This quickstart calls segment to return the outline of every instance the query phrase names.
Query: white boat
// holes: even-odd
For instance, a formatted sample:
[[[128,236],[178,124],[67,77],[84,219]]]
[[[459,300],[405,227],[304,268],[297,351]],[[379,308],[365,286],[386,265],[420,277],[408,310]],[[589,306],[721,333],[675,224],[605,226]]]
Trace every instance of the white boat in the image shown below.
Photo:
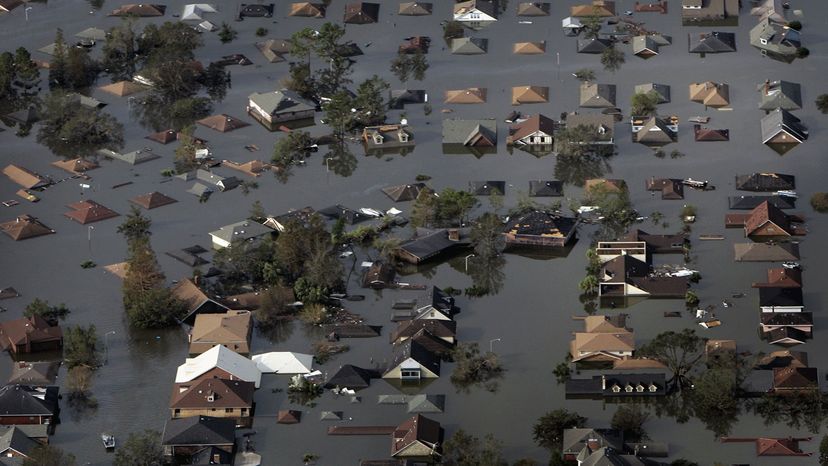
[[[800,267],[799,263],[795,262],[783,262],[782,265],[784,268],[789,269],[796,269]]]
[[[790,190],[779,190],[781,191],[776,191],[776,195],[784,197],[798,198],[798,194],[794,191]]]
[[[698,273],[698,271],[687,269],[682,269],[671,272],[667,272],[666,276],[673,277],[689,277],[693,275],[694,273]]]
[[[116,445],[116,440],[114,435],[104,433],[102,434],[101,435],[101,439],[104,446],[106,450],[114,449]]]
[[[690,187],[697,188],[704,188],[708,185],[708,181],[703,181],[695,180],[691,178],[687,178],[682,181],[683,184]]]

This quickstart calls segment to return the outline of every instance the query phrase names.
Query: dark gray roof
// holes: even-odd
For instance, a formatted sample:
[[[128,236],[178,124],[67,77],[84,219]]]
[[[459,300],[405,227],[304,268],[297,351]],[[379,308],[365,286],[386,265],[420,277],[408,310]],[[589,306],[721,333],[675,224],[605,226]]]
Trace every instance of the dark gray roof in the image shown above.
[[[715,53],[736,52],[735,37],[735,33],[729,33],[712,31],[714,32],[695,34],[692,33],[688,35],[689,53]]]
[[[511,219],[504,227],[504,231],[512,233],[516,235],[529,236],[559,235],[565,238],[568,237],[577,224],[577,218],[561,216],[551,212],[539,210],[536,210]]]
[[[767,333],[767,339],[770,344],[779,343],[785,345],[797,344],[795,342],[805,343],[808,338],[808,334],[805,332],[796,328],[789,326],[777,328]]]
[[[337,220],[341,218],[348,224],[352,225],[364,221],[371,219],[371,217],[353,209],[340,205],[335,205],[317,211],[319,214],[329,218]]]
[[[400,249],[418,258],[420,262],[424,261],[441,253],[449,249],[460,246],[469,246],[468,237],[461,232],[461,237],[460,241],[453,241],[448,238],[448,229],[434,229],[418,228],[413,238],[406,242],[400,245]]]
[[[649,397],[666,395],[666,378],[664,372],[644,374],[610,374],[595,376],[589,379],[569,379],[565,386],[566,396],[575,396],[634,397]],[[655,387],[655,391],[650,390],[651,386]],[[617,386],[617,391],[613,388]]]
[[[531,180],[529,183],[529,196],[534,197],[554,197],[563,195],[563,184],[561,181],[553,180]]]
[[[784,196],[731,196],[728,199],[730,209],[737,210],[751,210],[767,200],[770,204],[780,209],[791,209],[795,208],[795,198]]]
[[[388,370],[395,368],[410,358],[415,360],[422,366],[439,376],[440,372],[440,360],[438,356],[430,352],[423,346],[412,339],[409,339],[404,342],[394,345],[393,354],[392,359],[387,369]]]
[[[230,243],[237,241],[244,241],[250,239],[261,237],[274,232],[274,230],[259,223],[251,220],[245,220],[228,225],[222,226],[217,230],[210,232],[210,235],[221,239]]]
[[[54,386],[46,387],[34,387],[26,385],[22,385],[12,384],[0,388],[0,416],[7,415],[22,416],[26,415],[37,416],[44,416],[55,415],[58,411],[58,398],[59,388]]]
[[[61,363],[60,361],[44,362],[27,362],[22,361],[14,363],[11,375],[8,382],[10,384],[22,384],[34,386],[47,386],[55,383]]]
[[[601,54],[605,50],[611,47],[613,43],[609,40],[600,38],[595,38],[591,39],[578,39],[577,44],[577,53],[594,54]]]
[[[350,364],[345,364],[336,373],[329,378],[325,385],[327,388],[340,387],[346,387],[350,389],[359,389],[369,387],[371,378],[378,378],[379,374],[375,371],[361,368]]]
[[[746,175],[737,175],[735,179],[735,185],[738,190],[761,192],[763,191],[768,192],[782,190],[790,190],[795,189],[795,177],[791,175],[775,173],[754,173]]]
[[[194,466],[230,466],[232,463],[232,454],[215,446],[211,446],[202,449],[192,455],[190,464]],[[219,462],[215,462],[217,458]]]
[[[418,104],[425,103],[427,94],[425,90],[417,90],[404,89],[400,90],[391,90],[390,92],[389,107],[393,109],[402,109],[407,104]]]
[[[270,115],[277,115],[283,113],[311,111],[315,110],[315,105],[304,99],[296,93],[287,89],[279,90],[263,93],[253,93],[249,95],[249,100],[257,105]]]
[[[813,312],[762,312],[760,318],[761,323],[765,325],[776,326],[808,326],[813,325]]]
[[[802,288],[796,287],[763,287],[759,289],[759,296],[760,306],[803,306],[803,295]]]
[[[235,420],[228,418],[220,418],[205,416],[197,416],[188,418],[168,420],[165,426],[162,441],[163,445],[179,446],[190,446],[195,445],[204,446],[233,444],[235,439]]]
[[[484,196],[494,194],[495,192],[500,195],[505,195],[506,181],[472,181],[469,183],[472,194],[479,196]]]
[[[0,454],[5,454],[10,449],[11,449],[23,455],[28,456],[34,448],[41,444],[39,442],[28,437],[22,430],[15,427],[12,427],[4,432],[0,437]]]
[[[440,413],[444,412],[445,404],[445,395],[435,395],[417,394],[408,399],[408,413]]]
[[[495,119],[472,119],[468,120],[456,119],[445,119],[443,122],[443,128],[442,135],[444,144],[466,144],[470,136],[479,131],[484,132],[492,139],[496,140],[497,127]]]
[[[580,106],[587,108],[613,108],[616,104],[616,85],[609,84],[585,83],[580,86]]]
[[[488,47],[488,39],[482,38],[474,38],[464,37],[462,38],[454,38],[451,42],[451,53],[458,55],[469,55],[486,54]]]
[[[801,88],[800,84],[782,80],[760,84],[759,89],[761,96],[761,100],[759,106],[760,109],[769,111],[777,108],[781,108],[785,110],[797,110],[802,108]]]

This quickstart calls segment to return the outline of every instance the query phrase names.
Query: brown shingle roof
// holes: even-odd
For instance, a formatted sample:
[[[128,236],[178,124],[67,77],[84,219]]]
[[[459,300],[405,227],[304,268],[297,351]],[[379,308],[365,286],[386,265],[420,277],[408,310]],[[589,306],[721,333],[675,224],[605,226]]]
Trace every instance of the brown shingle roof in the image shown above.
[[[757,456],[810,456],[810,453],[804,453],[799,447],[799,439],[789,438],[765,438],[764,437],[756,439]]]
[[[197,123],[220,132],[227,132],[247,126],[250,124],[231,116],[223,114],[215,115],[197,121]]]
[[[518,86],[512,88],[512,105],[535,103],[543,103],[548,102],[549,87],[541,86]]]
[[[176,200],[161,193],[155,191],[153,192],[137,196],[131,199],[129,201],[148,210],[178,202]]]
[[[168,130],[156,132],[145,137],[151,140],[165,145],[174,141],[178,140],[178,132],[169,128]]]
[[[291,410],[280,410],[277,415],[277,423],[282,424],[295,424],[300,422],[301,418],[301,411]]]
[[[749,236],[754,233],[768,222],[771,222],[781,229],[780,235],[791,234],[790,218],[780,209],[766,201],[764,201],[751,211],[745,223],[745,235]]]
[[[23,214],[10,221],[6,222],[0,224],[0,229],[6,234],[16,241],[23,240],[39,236],[55,233],[56,232],[43,224],[34,217],[27,214]]]
[[[326,8],[324,4],[318,4],[307,2],[298,2],[296,3],[292,3],[290,7],[289,16],[321,18],[325,16],[325,10]]]
[[[818,390],[818,372],[817,368],[807,367],[789,367],[780,368],[773,368],[773,385],[774,389],[792,390]]]
[[[487,88],[466,88],[468,89],[452,90],[445,91],[445,103],[464,104],[474,104],[485,103],[487,98]]]
[[[425,329],[434,336],[441,338],[454,338],[456,335],[456,322],[449,320],[421,319],[404,321],[399,323],[397,329],[391,333],[390,342],[396,342],[401,338],[412,337],[422,329]]]
[[[119,216],[118,213],[105,207],[92,200],[86,200],[67,205],[71,210],[63,215],[82,224],[92,223]]]
[[[634,340],[634,334],[626,331],[617,333],[584,333],[580,332],[575,334],[574,347],[577,351],[631,351],[635,349]]]
[[[800,268],[792,269],[781,267],[779,268],[772,268],[767,270],[767,282],[763,283],[753,283],[753,287],[757,288],[766,287],[785,287],[802,288],[802,276]]]
[[[93,161],[81,158],[75,158],[75,159],[55,161],[50,164],[73,174],[80,174],[99,167],[98,163]]]
[[[228,311],[227,313],[215,314],[196,314],[194,325],[190,337],[190,354],[196,354],[208,350],[217,344],[221,344],[241,354],[249,353],[249,337],[252,326],[252,315],[247,311]]]
[[[512,132],[508,139],[511,141],[517,141],[538,131],[541,131],[551,136],[554,134],[555,123],[552,119],[540,114],[529,117],[529,118],[524,121],[514,125],[510,128]]]
[[[62,331],[60,326],[50,326],[48,322],[39,316],[34,316],[30,318],[22,318],[0,323],[0,345],[4,350],[9,348],[12,344],[18,346],[29,344],[43,343],[62,340]]]
[[[170,404],[171,409],[202,409],[252,408],[255,383],[239,380],[229,380],[214,378],[207,378],[194,381],[174,384]]]
[[[25,168],[12,164],[10,164],[3,169],[3,173],[14,182],[26,189],[33,189],[42,187],[50,184],[49,180]]]
[[[129,81],[122,81],[99,87],[99,90],[121,97],[131,95],[146,90],[147,87],[135,82]]]
[[[541,41],[537,42],[518,42],[513,45],[513,54],[524,54],[528,55],[533,54],[541,54],[545,53],[546,49],[545,41]]]
[[[438,422],[430,419],[418,414],[399,425],[394,431],[392,435],[392,443],[391,456],[396,456],[412,444],[419,442],[427,446],[431,446],[436,450],[441,439],[441,432],[442,428]]]
[[[729,106],[729,86],[725,83],[717,83],[710,81],[706,81],[701,83],[690,83],[689,88],[690,100],[694,102],[701,103],[706,106],[715,108]]]

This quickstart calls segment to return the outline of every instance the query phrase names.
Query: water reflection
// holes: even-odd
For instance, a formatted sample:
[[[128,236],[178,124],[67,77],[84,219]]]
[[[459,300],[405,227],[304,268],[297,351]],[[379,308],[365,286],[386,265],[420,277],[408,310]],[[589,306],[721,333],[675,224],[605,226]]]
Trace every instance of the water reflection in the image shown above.
[[[348,177],[352,175],[356,169],[358,164],[358,160],[345,141],[340,139],[328,145],[329,150],[323,157],[323,162],[327,170],[331,171],[337,175],[344,177]]]
[[[585,155],[574,156],[558,155],[554,171],[556,179],[561,181],[566,184],[571,184],[579,187],[583,187],[587,179],[600,178],[612,171],[608,160],[596,154],[583,154]]]
[[[256,335],[267,340],[269,342],[273,344],[283,343],[289,340],[294,333],[295,325],[295,321],[291,319],[277,320],[274,324],[264,328],[257,326],[256,329]]]

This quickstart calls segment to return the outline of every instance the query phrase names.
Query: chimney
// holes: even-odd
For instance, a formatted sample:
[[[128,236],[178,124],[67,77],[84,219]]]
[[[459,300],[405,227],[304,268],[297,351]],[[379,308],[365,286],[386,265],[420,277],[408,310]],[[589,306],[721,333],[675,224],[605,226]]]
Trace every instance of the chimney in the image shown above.
[[[447,234],[448,234],[448,238],[450,241],[454,241],[456,242],[460,240],[460,233],[459,229],[454,228],[452,229],[448,229]]]

